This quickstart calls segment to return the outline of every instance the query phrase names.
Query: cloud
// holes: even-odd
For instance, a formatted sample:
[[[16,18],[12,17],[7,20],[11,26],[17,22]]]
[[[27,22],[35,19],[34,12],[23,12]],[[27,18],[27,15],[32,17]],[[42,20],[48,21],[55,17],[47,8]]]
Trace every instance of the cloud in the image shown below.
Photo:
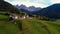
[[[27,6],[27,7],[31,6],[42,7],[42,8],[47,7],[51,5],[56,3],[60,3],[60,0],[4,0],[12,4],[13,5],[19,4],[17,5],[19,5],[23,4]]]
[[[60,3],[60,0],[51,0],[52,4],[59,3]]]
[[[44,8],[42,7],[46,7],[46,5],[39,3],[38,2],[43,0],[38,0],[40,1],[36,0],[33,1],[31,0],[31,2],[27,0],[23,1],[25,0],[20,1],[22,0],[16,0],[12,1],[4,0],[6,1],[12,4],[12,5],[16,5],[16,4],[20,5],[23,4],[27,6],[27,7],[31,6],[40,7]]]

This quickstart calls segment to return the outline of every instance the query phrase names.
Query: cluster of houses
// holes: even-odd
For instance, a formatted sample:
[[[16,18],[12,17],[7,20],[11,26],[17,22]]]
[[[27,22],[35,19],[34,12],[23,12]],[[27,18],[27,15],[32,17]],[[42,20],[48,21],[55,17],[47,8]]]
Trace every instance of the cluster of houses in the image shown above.
[[[16,14],[10,14],[9,17],[13,19],[33,19],[31,18],[30,18],[28,14],[25,14],[21,16]]]

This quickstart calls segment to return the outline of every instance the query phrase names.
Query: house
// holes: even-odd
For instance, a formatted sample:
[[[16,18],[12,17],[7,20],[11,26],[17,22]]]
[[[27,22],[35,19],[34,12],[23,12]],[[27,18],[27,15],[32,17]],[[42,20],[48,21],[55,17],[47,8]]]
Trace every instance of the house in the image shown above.
[[[28,19],[29,17],[29,15],[27,14],[22,15],[22,16],[15,14],[10,14],[9,17],[13,19]]]

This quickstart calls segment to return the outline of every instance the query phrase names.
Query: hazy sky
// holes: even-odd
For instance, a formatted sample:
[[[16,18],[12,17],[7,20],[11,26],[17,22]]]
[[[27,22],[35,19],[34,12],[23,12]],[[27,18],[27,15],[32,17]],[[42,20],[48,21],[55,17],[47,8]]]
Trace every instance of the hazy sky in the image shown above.
[[[42,7],[43,8],[51,5],[56,3],[60,3],[60,0],[4,0],[14,5],[18,4],[19,5],[23,4],[27,6],[27,7],[31,6]]]

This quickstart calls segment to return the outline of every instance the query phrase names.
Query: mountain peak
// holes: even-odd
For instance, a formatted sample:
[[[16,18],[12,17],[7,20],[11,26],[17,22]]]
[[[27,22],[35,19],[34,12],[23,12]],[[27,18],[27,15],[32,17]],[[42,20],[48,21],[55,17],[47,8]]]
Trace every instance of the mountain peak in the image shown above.
[[[35,8],[35,6],[29,6],[31,7],[27,7],[30,8]]]
[[[16,5],[15,7],[19,8],[17,9],[22,9],[30,11],[37,11],[41,9],[40,7],[31,6],[27,7],[26,5],[22,4],[19,6]]]
[[[27,7],[25,5],[21,4],[20,6]]]

